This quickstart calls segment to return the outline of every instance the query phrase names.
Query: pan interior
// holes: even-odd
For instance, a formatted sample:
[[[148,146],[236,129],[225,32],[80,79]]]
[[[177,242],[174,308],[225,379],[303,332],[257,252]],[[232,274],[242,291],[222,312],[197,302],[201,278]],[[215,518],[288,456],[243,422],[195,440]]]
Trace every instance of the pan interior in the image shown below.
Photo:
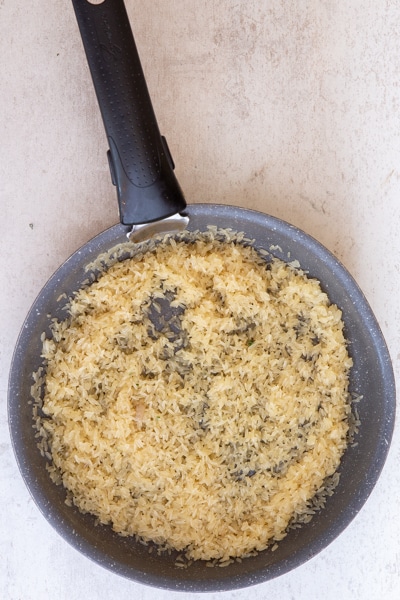
[[[395,386],[390,357],[378,324],[366,300],[355,281],[331,253],[308,235],[287,223],[260,213],[229,206],[203,204],[189,206],[189,229],[203,231],[210,225],[244,232],[258,248],[267,250],[282,260],[298,260],[302,269],[321,282],[321,287],[342,311],[349,348],[354,364],[351,375],[351,392],[362,397],[358,407],[361,424],[355,445],[347,450],[342,460],[340,482],[333,496],[328,498],[325,508],[314,516],[310,523],[290,532],[274,552],[265,551],[240,563],[236,562],[224,568],[209,568],[199,561],[182,570],[175,565],[175,555],[149,553],[149,547],[113,533],[110,528],[95,525],[94,518],[66,505],[64,490],[52,483],[45,468],[45,462],[38,451],[32,421],[32,406],[30,402],[31,375],[41,365],[41,332],[49,334],[50,316],[63,319],[65,298],[81,287],[87,278],[86,266],[100,254],[126,241],[127,228],[117,225],[100,234],[70,257],[53,276],[39,294],[23,326],[14,354],[10,376],[8,405],[11,436],[17,460],[23,477],[36,503],[46,518],[65,539],[81,552],[103,566],[121,575],[143,583],[166,589],[193,591],[212,591],[234,589],[259,583],[289,571],[307,560],[328,545],[351,521],[365,502],[376,482],[385,461],[393,430],[395,407]],[[168,309],[171,299],[166,298],[163,323],[154,315],[155,329],[168,326],[179,335],[179,315]]]

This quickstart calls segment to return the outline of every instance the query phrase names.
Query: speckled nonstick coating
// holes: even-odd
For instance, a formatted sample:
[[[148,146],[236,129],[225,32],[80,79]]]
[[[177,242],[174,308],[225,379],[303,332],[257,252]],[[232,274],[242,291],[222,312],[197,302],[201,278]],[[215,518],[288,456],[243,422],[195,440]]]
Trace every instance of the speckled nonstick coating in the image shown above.
[[[344,530],[364,504],[376,483],[386,458],[393,432],[395,413],[395,385],[390,356],[378,324],[365,298],[354,279],[329,251],[308,235],[287,223],[262,213],[229,206],[210,204],[189,205],[190,230],[204,230],[210,225],[241,231],[254,240],[257,248],[274,249],[274,254],[284,260],[298,260],[301,266],[310,276],[318,278],[329,297],[343,312],[345,331],[354,365],[351,374],[351,391],[363,396],[358,406],[361,423],[355,446],[346,451],[340,467],[340,482],[333,496],[328,498],[325,508],[315,515],[310,523],[290,532],[274,552],[267,550],[240,563],[236,562],[224,568],[209,568],[202,562],[195,562],[185,569],[175,567],[175,556],[149,554],[147,547],[131,539],[118,536],[108,526],[96,526],[94,518],[66,505],[64,489],[53,484],[45,468],[45,460],[37,450],[30,398],[31,375],[41,363],[41,333],[49,330],[50,317],[64,315],[59,296],[65,292],[69,295],[80,287],[87,276],[85,268],[97,255],[126,240],[127,227],[119,224],[101,233],[76,252],[58,269],[45,286],[34,303],[21,330],[13,358],[9,382],[8,405],[10,431],[16,457],[23,477],[37,505],[45,517],[64,539],[89,558],[117,574],[148,585],[172,590],[205,591],[227,590],[253,585],[278,576],[302,564],[324,548]]]

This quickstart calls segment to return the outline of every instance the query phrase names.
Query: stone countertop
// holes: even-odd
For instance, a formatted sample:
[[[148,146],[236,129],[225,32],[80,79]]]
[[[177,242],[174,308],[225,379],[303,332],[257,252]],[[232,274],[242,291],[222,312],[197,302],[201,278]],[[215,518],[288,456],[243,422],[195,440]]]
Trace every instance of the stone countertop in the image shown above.
[[[400,23],[400,6],[396,0],[333,2],[329,0],[289,2],[283,0],[219,2],[125,0],[161,130],[168,140],[178,176],[189,202],[217,202],[253,208],[289,221],[318,239],[338,257],[358,281],[378,319],[390,350],[397,380],[400,373]],[[119,578],[81,556],[57,535],[36,507],[22,481],[11,448],[7,424],[6,401],[8,370],[17,335],[31,303],[50,275],[77,248],[99,232],[118,221],[115,188],[111,185],[106,156],[106,141],[71,3],[64,0],[0,0],[0,107],[1,278],[0,377],[1,402],[0,425],[0,597],[7,600],[138,598],[142,600],[182,598],[182,594],[156,590]],[[279,599],[284,600],[398,600],[400,596],[400,437],[396,427],[389,456],[378,483],[358,516],[330,546],[295,571],[253,588],[217,594],[184,594],[185,598]]]

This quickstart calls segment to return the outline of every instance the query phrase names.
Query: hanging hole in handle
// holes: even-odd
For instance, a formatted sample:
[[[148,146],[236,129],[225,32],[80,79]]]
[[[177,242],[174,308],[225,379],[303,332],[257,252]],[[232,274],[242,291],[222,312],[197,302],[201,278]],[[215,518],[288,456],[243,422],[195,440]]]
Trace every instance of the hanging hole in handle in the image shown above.
[[[96,5],[102,4],[105,0],[87,0],[87,2],[91,4]]]

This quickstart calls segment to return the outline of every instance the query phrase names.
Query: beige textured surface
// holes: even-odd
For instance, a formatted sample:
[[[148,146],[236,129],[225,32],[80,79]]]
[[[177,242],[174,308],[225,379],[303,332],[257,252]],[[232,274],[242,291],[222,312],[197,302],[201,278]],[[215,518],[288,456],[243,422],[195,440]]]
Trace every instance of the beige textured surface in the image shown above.
[[[400,374],[400,268],[400,6],[396,0],[351,0],[342,3],[329,0],[256,0],[224,1],[126,0],[162,133],[166,135],[177,166],[176,170],[189,202],[211,201],[240,205],[262,210],[291,222],[317,238],[342,260],[364,291],[380,323],[391,352],[397,378]],[[116,196],[109,177],[104,134],[70,1],[63,0],[0,0],[0,90],[1,300],[0,355],[1,359],[0,522],[0,596],[5,599],[80,598],[181,598],[176,594],[152,590],[117,578],[78,555],[49,527],[34,505],[19,476],[10,445],[5,411],[8,368],[16,337],[29,306],[48,277],[69,254],[95,234],[117,221]],[[398,516],[400,441],[397,429],[391,451],[380,481],[359,516],[330,547],[298,570],[254,589],[228,593],[222,597],[240,599],[374,599],[397,600],[400,596],[400,520]],[[213,599],[213,593],[197,597]]]

